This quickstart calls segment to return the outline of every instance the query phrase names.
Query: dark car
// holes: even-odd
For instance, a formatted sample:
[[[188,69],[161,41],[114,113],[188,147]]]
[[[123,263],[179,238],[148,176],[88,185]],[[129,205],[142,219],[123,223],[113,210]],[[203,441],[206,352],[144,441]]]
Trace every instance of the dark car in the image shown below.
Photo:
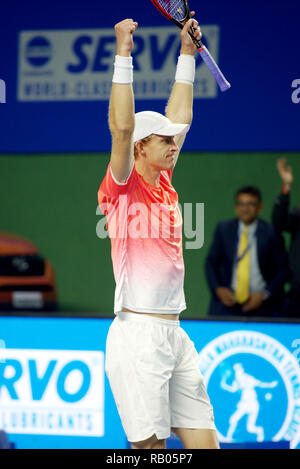
[[[0,310],[55,310],[57,307],[57,300],[54,271],[49,261],[39,253],[37,248],[32,242],[11,233],[0,232]]]

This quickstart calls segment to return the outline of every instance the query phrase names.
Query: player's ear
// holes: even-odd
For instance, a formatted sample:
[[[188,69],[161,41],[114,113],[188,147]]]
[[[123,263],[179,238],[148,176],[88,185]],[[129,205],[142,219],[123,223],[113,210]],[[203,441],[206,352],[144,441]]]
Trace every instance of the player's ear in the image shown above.
[[[145,149],[145,144],[146,142],[142,140],[141,140],[137,142],[138,155],[139,154],[143,156],[147,155],[146,154]]]
[[[145,153],[143,149],[143,144],[142,140],[140,140],[136,142],[134,146],[134,155],[136,159],[139,155],[144,155]]]

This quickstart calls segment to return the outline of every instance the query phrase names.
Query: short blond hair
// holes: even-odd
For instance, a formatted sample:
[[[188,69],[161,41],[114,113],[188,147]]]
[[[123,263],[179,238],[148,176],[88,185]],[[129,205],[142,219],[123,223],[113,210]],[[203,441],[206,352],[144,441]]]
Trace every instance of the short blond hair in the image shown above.
[[[145,144],[146,143],[150,140],[153,134],[150,135],[142,139],[137,141],[136,143],[135,141],[134,148],[134,158],[136,159],[138,155],[138,151],[136,145],[139,142],[141,142]]]

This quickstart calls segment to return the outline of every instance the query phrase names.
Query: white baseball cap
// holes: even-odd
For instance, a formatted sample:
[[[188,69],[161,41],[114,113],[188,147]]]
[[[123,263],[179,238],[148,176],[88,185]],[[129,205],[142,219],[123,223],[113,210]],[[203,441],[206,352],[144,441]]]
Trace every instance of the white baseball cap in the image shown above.
[[[168,136],[183,135],[187,133],[191,125],[185,124],[177,124],[173,123],[166,117],[159,113],[151,111],[143,111],[135,114],[135,127],[133,136],[134,142],[136,142],[153,134]]]

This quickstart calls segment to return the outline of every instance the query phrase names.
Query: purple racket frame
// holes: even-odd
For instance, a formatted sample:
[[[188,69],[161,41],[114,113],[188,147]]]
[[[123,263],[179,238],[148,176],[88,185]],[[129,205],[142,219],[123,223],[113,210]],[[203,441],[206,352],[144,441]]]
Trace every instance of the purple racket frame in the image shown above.
[[[220,90],[223,92],[229,89],[231,85],[226,79],[213,58],[208,50],[201,41],[196,40],[191,31],[189,33],[199,52],[204,62],[211,73],[214,77],[219,86]],[[156,0],[151,0],[155,7],[169,20],[176,24],[179,28],[183,29],[183,24],[175,19],[166,12]],[[187,14],[183,21],[184,21],[190,17],[190,12],[187,1],[184,0],[185,5]]]

